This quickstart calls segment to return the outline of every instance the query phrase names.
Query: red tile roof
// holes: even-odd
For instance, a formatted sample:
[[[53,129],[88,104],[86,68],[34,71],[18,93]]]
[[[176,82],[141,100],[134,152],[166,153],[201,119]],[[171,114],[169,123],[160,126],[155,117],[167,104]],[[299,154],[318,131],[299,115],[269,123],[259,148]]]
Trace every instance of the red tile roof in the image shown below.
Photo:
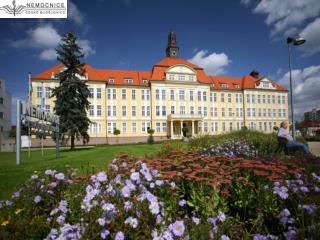
[[[96,81],[109,82],[109,79],[114,79],[114,85],[128,85],[125,83],[125,79],[132,79],[132,83],[129,85],[140,86],[146,85],[142,80],[164,81],[166,72],[169,67],[179,64],[188,66],[196,71],[198,83],[212,84],[211,89],[228,90],[232,90],[253,89],[262,78],[255,78],[250,75],[247,75],[241,78],[236,77],[216,76],[208,76],[201,67],[181,58],[175,57],[167,57],[162,60],[153,66],[152,71],[118,70],[97,69],[88,64],[83,65],[85,72],[88,76],[88,80]],[[31,78],[34,80],[41,80],[54,79],[53,75],[58,74],[63,65],[59,64]],[[278,90],[283,91],[288,91],[280,85],[272,82],[273,86]],[[223,88],[221,84],[228,84],[228,88]]]

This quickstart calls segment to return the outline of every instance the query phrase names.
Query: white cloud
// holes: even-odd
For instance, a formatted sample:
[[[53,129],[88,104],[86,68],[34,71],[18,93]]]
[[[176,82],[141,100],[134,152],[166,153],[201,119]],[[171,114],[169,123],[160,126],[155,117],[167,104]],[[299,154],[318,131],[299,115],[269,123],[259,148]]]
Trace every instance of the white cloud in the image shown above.
[[[79,10],[77,6],[72,2],[69,0],[68,3],[68,19],[73,20],[76,24],[80,24],[79,25],[83,23],[84,16],[83,15]]]
[[[307,40],[304,45],[301,45],[301,49],[304,51],[305,55],[312,55],[318,52],[320,52],[320,18],[318,18],[316,19],[308,25],[305,28],[301,33],[301,37],[302,35]]]
[[[40,55],[39,53],[39,58],[43,60],[56,60],[56,54],[55,49],[58,45],[62,37],[54,27],[50,24],[45,25],[40,25],[34,28],[27,31],[27,38],[15,41],[12,44],[13,47],[18,48],[36,48],[41,50]],[[78,39],[78,44],[83,48],[83,52],[85,55],[85,57],[95,54],[95,51],[90,41],[86,39]]]
[[[46,49],[44,50],[40,53],[39,58],[43,60],[55,60],[57,59],[57,55],[55,49]]]
[[[240,3],[246,5],[244,6],[249,6],[251,4],[251,0],[241,0]]]
[[[320,85],[320,65],[316,66],[312,66],[302,69],[296,69],[292,70],[293,95],[294,112],[296,119],[301,119],[303,113],[310,110],[315,107],[320,107],[320,97],[319,93]],[[283,75],[281,79],[279,79],[277,83],[283,86],[289,90],[289,71]]]
[[[257,14],[262,14],[266,15],[265,24],[271,27],[271,38],[282,38],[284,39],[289,36],[293,36],[299,34],[299,33],[307,39],[307,43],[302,48],[305,55],[311,55],[320,52],[320,41],[319,32],[320,22],[317,20],[320,12],[320,1],[318,0],[270,0],[262,0],[254,7],[253,12]],[[240,0],[245,6],[248,0]]]
[[[207,50],[199,50],[191,59],[187,60],[203,68],[204,68],[205,72],[210,75],[218,75],[226,73],[225,69],[229,64],[231,61],[225,53],[218,53],[212,52],[214,53],[209,54]]]

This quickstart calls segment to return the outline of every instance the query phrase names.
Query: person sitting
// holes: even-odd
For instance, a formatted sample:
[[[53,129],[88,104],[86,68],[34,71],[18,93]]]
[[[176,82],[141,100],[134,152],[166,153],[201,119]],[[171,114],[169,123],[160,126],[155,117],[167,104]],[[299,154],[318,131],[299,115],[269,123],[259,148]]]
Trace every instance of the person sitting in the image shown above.
[[[289,133],[286,129],[287,129],[288,125],[286,121],[284,121],[280,124],[280,128],[277,134],[277,137],[283,138],[287,140],[286,143],[286,148],[290,150],[296,149],[300,149],[303,150],[304,154],[307,155],[311,155],[311,153],[307,146],[304,144],[296,142]]]

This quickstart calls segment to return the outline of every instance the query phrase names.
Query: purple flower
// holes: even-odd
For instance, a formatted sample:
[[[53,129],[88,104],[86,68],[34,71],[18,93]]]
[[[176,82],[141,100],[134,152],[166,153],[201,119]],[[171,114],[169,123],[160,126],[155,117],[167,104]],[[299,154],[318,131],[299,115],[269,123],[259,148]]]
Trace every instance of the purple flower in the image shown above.
[[[201,224],[200,223],[200,219],[196,217],[192,217],[192,221],[197,225]]]
[[[260,234],[256,234],[253,239],[254,240],[266,240],[266,237]]]
[[[38,179],[38,176],[36,175],[32,175],[31,177],[31,181],[32,180]]]
[[[121,190],[121,192],[122,196],[126,198],[130,197],[131,192],[129,187],[128,186],[124,186]]]
[[[155,187],[155,183],[151,182],[149,186],[151,187],[149,188],[154,188]]]
[[[160,186],[164,184],[164,181],[162,180],[156,180],[155,183],[157,186]]]
[[[67,211],[68,202],[65,200],[61,200],[59,204],[59,205],[58,209],[65,214],[66,214],[68,210]]]
[[[123,231],[122,233],[121,231],[117,233],[115,237],[115,240],[124,240],[124,236]]]
[[[65,222],[65,217],[62,215],[60,215],[56,220],[57,223],[61,225]]]
[[[97,175],[97,179],[99,182],[103,182],[107,181],[107,176],[105,172],[103,170],[101,173],[100,171]]]
[[[224,222],[226,218],[225,214],[223,212],[219,211],[219,213],[218,218],[220,222]]]
[[[285,233],[285,236],[286,240],[290,240],[295,239],[296,233],[297,232],[293,229],[290,229],[289,231]]]
[[[179,206],[182,207],[185,205],[186,205],[187,201],[185,199],[181,199],[183,200],[179,201]]]
[[[125,221],[125,222],[123,223],[128,224],[133,228],[136,228],[138,225],[138,220],[137,219],[132,217],[128,217]]]
[[[130,176],[130,178],[133,182],[134,181],[140,180],[140,176],[139,172],[132,172]]]
[[[300,187],[301,192],[305,193],[309,192],[309,189],[307,187],[303,186]]]
[[[42,197],[38,195],[34,197],[34,201],[37,205],[42,199]]]
[[[65,177],[63,173],[59,173],[55,175],[55,178],[58,180],[64,180]]]
[[[57,182],[52,182],[51,183],[50,182],[48,186],[50,187],[48,188],[55,188],[57,186]]]
[[[284,209],[280,212],[280,216],[285,217],[289,217],[290,215],[290,211],[286,208]]]
[[[159,214],[160,210],[160,209],[159,205],[157,201],[154,201],[149,205],[149,209],[151,213],[155,215]]]
[[[126,212],[130,210],[132,208],[133,204],[132,202],[128,201],[127,200],[124,204],[124,208]]]
[[[278,195],[280,198],[284,200],[288,198],[289,194],[288,196],[288,189],[286,187],[282,186],[283,187],[274,186],[273,191],[273,193]]]
[[[176,184],[173,182],[171,182],[170,185],[171,189],[175,189],[176,188]]]
[[[107,237],[110,233],[108,230],[103,230],[100,234],[100,235],[102,239],[106,239]]]
[[[176,236],[183,236],[185,228],[183,221],[177,221],[174,223],[169,225],[169,230]]]
[[[104,218],[99,218],[97,221],[100,226],[104,226],[106,222]]]
[[[230,240],[230,238],[226,235],[222,235],[221,238],[221,240]]]

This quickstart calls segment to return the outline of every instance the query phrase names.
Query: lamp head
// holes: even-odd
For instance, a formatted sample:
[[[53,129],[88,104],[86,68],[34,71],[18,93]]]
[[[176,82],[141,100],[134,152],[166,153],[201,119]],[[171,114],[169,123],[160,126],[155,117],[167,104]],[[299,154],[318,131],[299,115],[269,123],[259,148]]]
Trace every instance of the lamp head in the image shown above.
[[[304,38],[298,35],[294,37],[288,37],[287,40],[287,44],[289,44],[293,43],[293,45],[301,45],[305,43],[306,41]]]

